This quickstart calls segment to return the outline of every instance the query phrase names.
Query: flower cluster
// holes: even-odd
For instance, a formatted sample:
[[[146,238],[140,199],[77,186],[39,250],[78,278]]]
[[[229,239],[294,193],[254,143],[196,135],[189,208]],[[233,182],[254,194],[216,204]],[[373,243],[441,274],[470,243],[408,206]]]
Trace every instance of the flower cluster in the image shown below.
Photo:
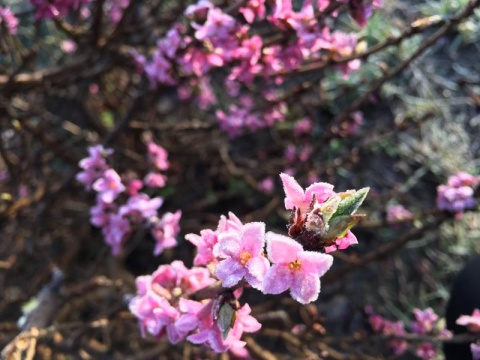
[[[300,10],[294,11],[291,0],[276,1],[267,7],[264,0],[251,0],[243,2],[242,6],[232,12],[227,12],[216,6],[209,0],[201,0],[196,4],[188,6],[184,12],[188,24],[175,23],[162,39],[158,39],[156,51],[148,58],[132,49],[132,54],[138,69],[146,74],[152,86],[161,85],[177,86],[179,95],[183,99],[195,96],[201,108],[216,104],[217,100],[210,85],[210,78],[208,74],[211,70],[220,67],[227,70],[223,80],[227,95],[238,98],[242,87],[254,88],[257,79],[261,79],[264,89],[262,96],[267,102],[255,103],[252,98],[244,99],[241,107],[230,105],[228,109],[217,109],[216,114],[222,128],[232,137],[239,136],[245,128],[254,131],[260,128],[271,126],[278,121],[283,121],[286,112],[281,93],[272,96],[272,89],[284,82],[286,75],[299,69],[305,62],[320,59],[339,59],[355,55],[357,44],[355,34],[346,34],[339,31],[331,32],[329,27],[323,22],[316,21],[320,13],[326,11],[330,2],[324,0],[318,1],[315,6],[314,1],[304,1]],[[357,23],[364,26],[371,14],[372,6],[380,6],[380,1],[351,1],[350,13]],[[261,22],[282,35],[282,41],[265,41],[252,26]],[[337,65],[338,70],[346,77],[360,67],[360,60],[354,59]],[[327,12],[326,16],[337,16],[337,12]]]
[[[77,174],[76,179],[84,185],[86,190],[93,190],[97,193],[96,204],[91,209],[91,224],[101,228],[106,242],[112,249],[112,253],[116,255],[121,251],[122,246],[136,227],[149,230],[156,243],[154,254],[158,255],[166,248],[174,247],[177,243],[175,238],[179,231],[179,222],[181,214],[180,209],[174,213],[167,212],[160,219],[157,212],[164,202],[162,197],[150,197],[146,192],[140,192],[141,188],[151,189],[165,186],[166,177],[158,171],[165,170],[169,167],[166,150],[149,140],[147,144],[149,162],[152,169],[143,180],[122,178],[115,170],[108,165],[107,158],[114,153],[112,149],[106,149],[100,145],[89,147],[89,157],[82,159],[78,165],[84,170]]]
[[[397,336],[400,338],[394,338],[388,342],[388,347],[397,355],[403,355],[409,348],[407,341],[401,337],[408,334],[441,336],[439,337],[447,338],[451,337],[451,333],[444,327],[444,322],[440,321],[439,317],[430,307],[424,310],[418,309],[413,309],[414,320],[410,323],[410,332],[406,331],[404,322],[400,321],[392,322],[373,312],[371,307],[367,306],[366,312],[369,317],[369,322],[374,332],[393,337]],[[423,360],[431,360],[436,358],[437,350],[432,342],[423,342],[415,346],[415,354]]]
[[[437,200],[437,204],[438,208],[452,212],[461,213],[465,210],[475,208],[477,203],[474,197],[474,193],[476,188],[480,182],[480,176],[474,176],[464,172],[460,172],[455,175],[450,177],[446,185],[441,185],[438,187]]]
[[[278,294],[289,291],[292,298],[303,304],[315,301],[320,294],[320,279],[329,269],[333,262],[333,256],[321,252],[343,249],[356,242],[356,238],[349,230],[358,220],[354,213],[363,201],[368,189],[337,194],[333,190],[333,186],[326,183],[315,183],[304,191],[292,176],[281,174],[286,195],[285,208],[292,211],[292,218],[297,222],[288,224],[289,230],[295,227],[295,232],[289,231],[290,237],[266,231],[264,222],[243,223],[232,213],[221,217],[216,230],[205,229],[198,234],[188,234],[184,237],[196,247],[197,253],[194,259],[195,268],[188,270],[179,262],[160,267],[152,276],[140,277],[137,281],[138,294],[131,302],[130,309],[138,317],[143,332],[147,331],[159,338],[166,333],[172,343],[186,339],[196,344],[203,344],[218,352],[229,350],[238,356],[242,353],[244,345],[240,338],[244,331],[251,332],[260,329],[260,324],[249,315],[250,309],[247,303],[242,307],[237,303],[243,287],[251,287],[265,294]],[[200,288],[185,288],[186,281],[191,271],[203,274],[203,284],[207,287],[217,280],[219,288],[198,302],[198,293],[191,294]],[[175,274],[174,280],[165,279],[164,273]]]
[[[137,289],[137,294],[130,302],[129,306],[130,310],[138,319],[143,336],[148,332],[158,339],[166,335],[171,343],[175,344],[181,341],[188,340],[196,344],[202,344],[218,352],[232,351],[235,355],[241,355],[245,352],[244,348],[245,344],[240,338],[244,332],[255,332],[262,326],[250,315],[250,308],[248,304],[240,308],[236,300],[240,292],[230,293],[230,297],[222,296],[213,300],[196,301],[188,299],[190,295],[213,284],[216,280],[210,276],[208,269],[199,267],[186,268],[182,261],[175,261],[168,265],[162,265],[151,275],[138,277],[136,281]],[[230,316],[231,324],[226,335],[219,318],[224,316],[222,312],[225,307],[234,313],[235,317]]]
[[[90,2],[90,0],[29,0],[36,9],[36,19],[48,19],[56,17],[65,15],[72,9],[77,9],[81,6]]]
[[[0,6],[0,29],[5,28],[7,32],[13,35],[15,35],[17,31],[17,29],[19,22],[18,18],[13,14],[9,7],[4,7]]]
[[[469,332],[478,333],[480,332],[480,309],[474,309],[472,315],[463,315],[458,318],[456,322],[458,325],[467,326]],[[477,343],[472,343],[471,348],[472,356],[474,360],[480,360],[480,345]]]

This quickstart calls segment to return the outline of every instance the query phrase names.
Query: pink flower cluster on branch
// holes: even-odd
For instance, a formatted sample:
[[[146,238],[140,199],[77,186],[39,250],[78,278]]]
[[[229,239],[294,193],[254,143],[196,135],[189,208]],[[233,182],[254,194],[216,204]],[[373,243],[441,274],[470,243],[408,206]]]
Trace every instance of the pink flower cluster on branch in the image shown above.
[[[232,98],[237,98],[243,87],[255,91],[257,83],[264,89],[272,89],[284,82],[286,75],[299,69],[306,61],[324,58],[326,61],[355,55],[357,44],[355,35],[331,30],[324,21],[318,21],[318,18],[328,5],[324,0],[315,4],[310,0],[304,0],[300,10],[294,11],[291,0],[278,0],[267,6],[264,0],[248,0],[234,13],[228,13],[216,6],[209,0],[200,0],[196,4],[188,6],[184,13],[187,20],[187,25],[175,23],[162,39],[158,39],[156,51],[148,58],[132,49],[132,54],[138,69],[144,72],[152,85],[177,86],[181,99],[187,99],[198,93],[197,100],[202,109],[217,103],[216,97],[210,85],[209,72],[217,68],[222,68],[224,87]],[[222,129],[226,131],[230,137],[238,136],[246,129],[254,131],[260,128],[272,126],[276,121],[283,121],[286,111],[277,109],[286,105],[279,97],[261,101],[246,100],[248,104],[230,105],[228,110],[217,109],[216,113]],[[380,6],[380,1],[350,1],[350,13],[359,24],[364,26],[371,13],[372,6]],[[356,59],[337,65],[345,78],[360,67],[360,61]],[[256,27],[260,23],[282,36],[280,40],[262,39]],[[325,16],[337,16],[333,13]]]
[[[106,149],[100,145],[89,147],[89,157],[81,160],[79,164],[83,171],[77,174],[76,179],[83,184],[86,190],[93,190],[97,193],[96,204],[91,209],[91,224],[101,228],[106,242],[111,248],[114,255],[119,254],[123,246],[135,229],[142,228],[149,231],[156,243],[154,251],[154,255],[159,255],[164,249],[176,246],[177,242],[175,238],[179,232],[179,222],[181,215],[180,209],[174,213],[168,212],[159,217],[158,212],[163,203],[163,197],[150,197],[146,192],[139,192],[142,188],[151,189],[165,187],[166,177],[158,171],[168,169],[169,165],[166,150],[151,141],[147,141],[148,158],[151,170],[142,183],[140,179],[124,179],[112,168],[108,165],[107,158],[113,154],[113,149]]]
[[[444,322],[440,320],[439,316],[430,308],[423,310],[417,308],[413,309],[414,320],[410,323],[410,332],[406,330],[404,322],[400,321],[392,322],[373,312],[369,305],[365,310],[369,316],[369,322],[374,332],[389,336],[401,336],[409,334],[425,335],[440,336],[438,337],[448,338],[452,336],[451,332],[444,328]],[[415,346],[414,350],[416,355],[423,360],[432,360],[436,358],[437,354],[437,350],[432,342],[424,342]],[[409,348],[408,342],[400,338],[394,339],[388,341],[388,347],[397,355],[403,355]]]
[[[456,213],[462,213],[464,210],[476,208],[477,202],[475,198],[475,191],[480,182],[480,176],[474,176],[464,172],[460,172],[448,178],[447,185],[441,185],[438,187],[437,200],[437,205],[439,209],[441,209]]]
[[[189,270],[177,262],[160,267],[153,275],[137,279],[138,295],[131,301],[130,310],[138,317],[143,334],[146,330],[158,338],[166,333],[172,343],[187,339],[196,344],[202,344],[218,352],[230,351],[239,356],[246,356],[245,343],[240,340],[242,333],[257,331],[261,325],[251,316],[248,304],[240,307],[238,300],[244,287],[251,287],[265,294],[280,294],[288,290],[292,298],[303,304],[315,301],[320,294],[320,279],[329,269],[333,262],[333,256],[321,252],[345,248],[357,241],[349,230],[357,220],[354,214],[367,194],[367,189],[336,194],[333,190],[333,186],[326,183],[315,183],[304,191],[292,176],[281,174],[286,196],[285,205],[295,216],[304,218],[304,226],[294,238],[266,231],[264,222],[243,223],[231,212],[227,217],[221,216],[216,230],[205,229],[198,234],[188,234],[184,237],[197,247],[197,253],[194,259],[195,267]],[[204,275],[204,289],[194,288],[188,289],[177,284],[187,284],[184,274],[194,270]],[[319,241],[317,245],[308,249],[297,239],[308,236],[311,241]],[[173,272],[174,266],[177,276],[174,281],[167,281],[157,274]],[[324,224],[320,227],[320,219],[325,219]],[[324,237],[328,233],[328,242]]]

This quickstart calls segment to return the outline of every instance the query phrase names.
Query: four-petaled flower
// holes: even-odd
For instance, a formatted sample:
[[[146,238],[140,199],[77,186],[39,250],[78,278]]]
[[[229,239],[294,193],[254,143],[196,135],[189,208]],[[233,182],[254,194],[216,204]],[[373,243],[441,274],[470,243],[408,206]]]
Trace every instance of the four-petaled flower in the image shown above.
[[[265,224],[260,222],[246,223],[240,232],[234,231],[225,232],[220,234],[218,243],[214,246],[213,251],[214,257],[223,258],[217,265],[216,272],[217,277],[221,280],[224,287],[231,287],[236,285],[244,278],[253,288],[260,289],[269,264],[267,259],[263,255]]]
[[[291,296],[298,302],[305,304],[316,300],[320,291],[320,278],[331,267],[333,260],[333,256],[311,251],[304,251],[302,245],[288,237],[270,232],[267,232],[266,238],[268,258],[273,264],[268,270],[265,276],[263,288],[263,292],[267,294],[278,294],[290,289]]]

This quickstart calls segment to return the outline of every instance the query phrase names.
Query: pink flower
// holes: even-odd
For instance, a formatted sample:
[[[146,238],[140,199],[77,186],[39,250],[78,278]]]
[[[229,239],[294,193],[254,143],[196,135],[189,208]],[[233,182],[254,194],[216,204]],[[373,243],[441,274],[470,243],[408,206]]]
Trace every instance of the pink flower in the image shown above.
[[[215,7],[208,10],[207,19],[203,25],[199,25],[195,23],[191,25],[196,29],[195,36],[197,39],[203,41],[215,37],[224,39],[229,37],[230,33],[234,31],[237,25],[236,19],[227,14],[223,13],[221,9]]]
[[[130,222],[126,219],[120,215],[116,214],[111,214],[107,222],[103,227],[102,231],[106,242],[112,249],[112,255],[118,255],[120,252],[122,244],[124,243],[131,231]]]
[[[74,41],[70,40],[65,40],[61,42],[61,46],[62,50],[66,53],[72,53],[77,49],[77,45]]]
[[[14,35],[16,34],[19,21],[17,18],[10,9],[9,7],[1,7],[0,5],[0,28],[4,26],[5,26],[7,30],[10,34]]]
[[[475,308],[471,316],[469,315],[463,315],[458,318],[456,322],[456,324],[464,326],[468,326],[469,331],[474,332],[480,332],[480,310]]]
[[[176,237],[180,231],[179,222],[181,215],[181,211],[179,210],[174,213],[167,212],[163,216],[153,227],[151,230],[151,233],[155,240],[156,244],[154,251],[154,255],[158,255],[162,252],[164,248],[169,248],[173,247],[177,245]]]
[[[312,184],[308,187],[304,191],[295,179],[291,176],[284,173],[280,174],[286,196],[285,199],[285,207],[287,210],[291,210],[295,207],[300,209],[303,215],[310,205],[314,194],[318,203],[322,203],[335,194],[333,190],[333,185],[321,182]]]
[[[218,242],[213,249],[214,256],[223,259],[217,264],[215,272],[224,287],[228,288],[235,286],[238,282],[244,278],[253,288],[260,289],[261,285],[269,264],[267,259],[262,255],[263,251],[264,243],[265,224],[260,222],[246,223],[240,232],[225,232],[220,234]]]
[[[434,347],[433,343],[429,342],[427,342],[422,344],[418,347],[415,354],[423,360],[431,360],[435,358],[436,356],[436,350]]]
[[[244,17],[246,21],[250,24],[254,22],[256,16],[260,19],[264,19],[266,10],[265,7],[265,0],[249,0],[246,4],[246,5],[240,8],[239,11]]]
[[[290,293],[293,299],[301,303],[305,304],[316,300],[320,291],[320,279],[331,266],[333,261],[333,256],[316,252],[304,251],[302,246],[291,238],[270,232],[267,232],[266,237],[268,258],[274,264],[268,270],[265,276],[263,288],[263,292],[267,294],[278,294],[290,289]]]
[[[157,216],[157,210],[162,206],[163,202],[163,198],[161,197],[150,198],[147,194],[143,193],[139,193],[138,195],[130,196],[127,201],[127,203],[120,208],[119,213],[123,216],[128,216],[137,221],[137,222],[141,222],[145,219]]]
[[[273,178],[270,176],[265,178],[258,184],[258,188],[263,191],[267,193],[271,193],[273,190],[275,186],[275,184]]]
[[[116,171],[112,169],[107,169],[102,177],[97,180],[93,183],[93,189],[99,193],[100,199],[106,203],[112,203],[116,199],[118,195],[126,189],[122,183],[120,177]]]
[[[244,349],[246,343],[240,339],[244,332],[254,332],[259,330],[261,326],[256,319],[249,315],[251,311],[248,304],[237,310],[235,316],[235,321],[226,338],[224,339],[214,317],[214,306],[218,300],[212,300],[196,313],[197,319],[196,323],[198,327],[198,331],[186,338],[194,344],[202,344],[209,347],[219,353],[228,351],[232,351],[235,355],[244,357],[249,354]]]
[[[161,146],[156,144],[152,141],[148,141],[147,143],[147,147],[149,159],[152,164],[159,170],[166,170],[168,169],[170,165],[168,161],[168,154],[166,150]]]
[[[327,253],[332,252],[338,250],[343,250],[347,248],[351,245],[359,244],[358,243],[358,241],[355,235],[350,231],[348,231],[344,237],[337,238],[334,245],[328,246],[325,247],[325,252]]]
[[[129,305],[130,311],[138,318],[140,327],[143,334],[147,331],[158,338],[163,337],[166,333],[170,342],[177,343],[184,340],[190,330],[176,325],[181,316],[180,310],[176,307],[177,299],[181,296],[211,285],[215,280],[211,278],[207,269],[201,268],[197,268],[187,269],[181,261],[175,261],[168,265],[162,265],[151,275],[138,277],[136,281],[137,289],[137,296],[132,299]],[[192,304],[182,304],[182,310],[192,309]]]
[[[408,220],[413,218],[413,214],[411,212],[401,205],[394,205],[387,207],[387,215],[386,217],[388,222],[395,222],[404,220]]]
[[[156,188],[161,188],[165,186],[166,184],[166,176],[162,174],[154,172],[150,172],[145,176],[144,181],[144,182],[147,187]]]
[[[201,230],[200,235],[192,234],[187,234],[185,238],[197,247],[197,254],[194,259],[194,265],[206,265],[212,262],[217,262],[215,257],[213,254],[213,249],[218,241],[218,235],[225,232],[239,232],[243,227],[243,225],[239,219],[231,212],[229,211],[228,218],[222,215],[220,218],[216,231],[209,230],[211,229]]]
[[[471,175],[463,172],[456,173],[456,175],[449,177],[447,185],[441,185],[438,187],[437,200],[437,208],[453,212],[460,213],[467,209],[475,208],[477,203],[474,197],[474,190],[480,181],[480,177]]]
[[[412,324],[412,332],[419,334],[426,334],[432,332],[439,318],[438,315],[434,312],[432,308],[428,308],[423,311],[417,308],[413,309],[413,313],[415,317],[415,321]]]
[[[480,345],[474,344],[476,343],[471,343],[470,347],[471,349],[473,360],[480,360]]]
[[[77,174],[76,178],[79,182],[83,183],[86,189],[90,190],[94,182],[101,177],[108,168],[105,158],[113,153],[113,149],[106,149],[101,145],[97,145],[88,148],[89,156],[83,159],[79,162],[79,167],[83,169],[83,171]]]

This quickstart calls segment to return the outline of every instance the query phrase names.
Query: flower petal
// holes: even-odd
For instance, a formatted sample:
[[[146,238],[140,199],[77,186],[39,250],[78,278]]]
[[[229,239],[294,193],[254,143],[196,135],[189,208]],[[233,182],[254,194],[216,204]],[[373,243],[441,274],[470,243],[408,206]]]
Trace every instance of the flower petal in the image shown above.
[[[234,286],[245,276],[246,270],[239,262],[232,258],[229,258],[224,260],[220,261],[216,268],[215,272],[217,277],[221,281],[223,286],[227,288]]]
[[[254,222],[245,224],[242,231],[241,240],[241,245],[245,250],[249,252],[254,256],[260,255],[262,253],[265,240],[265,224],[261,222]]]
[[[262,286],[265,275],[269,267],[269,262],[265,257],[261,256],[256,257],[252,258],[246,263],[246,269],[247,271],[245,277],[248,283],[254,288],[260,290]]]
[[[283,185],[284,190],[286,195],[285,202],[285,208],[290,211],[295,206],[299,207],[303,203],[305,198],[305,194],[303,189],[293,177],[285,173],[281,173],[280,175]]]
[[[316,199],[318,203],[322,203],[335,194],[333,190],[334,186],[331,184],[323,182],[318,182],[313,184],[306,188],[305,192],[306,198],[309,202],[313,198],[313,194],[315,194]]]
[[[298,258],[301,263],[301,272],[304,274],[309,274],[314,275],[320,277],[324,275],[330,268],[333,262],[333,257],[330,255],[320,253],[311,251],[303,251],[298,254]]]
[[[318,297],[320,290],[320,280],[318,276],[306,274],[302,274],[301,272],[294,273],[294,275],[290,293],[293,299],[303,304],[306,304],[316,300]]]
[[[213,248],[213,256],[223,258],[232,257],[236,257],[241,253],[242,247],[240,239],[238,233],[230,232],[222,233],[218,236],[218,242]]]
[[[281,264],[275,264],[268,269],[264,279],[263,288],[263,294],[279,294],[287,290],[291,286],[293,279],[293,275],[289,269],[285,265]]]
[[[268,258],[274,263],[286,263],[291,262],[297,259],[297,254],[303,250],[302,245],[297,242],[289,237],[271,232],[267,232],[266,237]]]

